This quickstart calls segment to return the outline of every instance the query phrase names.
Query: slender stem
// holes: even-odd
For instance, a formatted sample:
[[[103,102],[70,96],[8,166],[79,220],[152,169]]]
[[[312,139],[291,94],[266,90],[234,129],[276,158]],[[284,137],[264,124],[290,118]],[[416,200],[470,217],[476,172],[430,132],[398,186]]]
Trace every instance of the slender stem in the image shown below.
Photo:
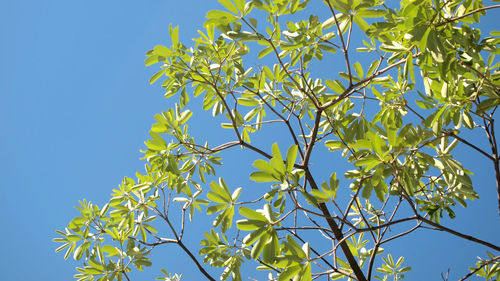
[[[480,270],[487,265],[492,263],[499,259],[500,259],[500,256],[496,256],[496,257],[483,263],[483,264],[479,266],[469,273],[459,280],[459,281],[463,281],[466,280],[473,275],[478,271]]]
[[[337,29],[342,45],[342,50],[344,54],[345,60],[347,66],[349,81],[349,85],[352,86],[352,79],[351,70],[348,52],[348,48],[344,40],[342,32],[340,28],[340,23],[339,23],[334,10],[329,1],[325,1],[329,7],[330,10],[335,21],[335,22]],[[352,27],[352,23],[351,21],[351,25]]]
[[[183,243],[182,241],[178,241],[177,244],[180,246],[196,265],[199,270],[205,277],[211,281],[216,281],[201,265],[196,258],[191,252]]]
[[[411,229],[407,231],[396,235],[386,239],[380,242],[380,246],[381,245],[395,239],[406,235],[412,232],[420,227],[421,227],[422,222],[420,221],[419,221],[416,226]]]
[[[462,66],[471,70],[478,76],[482,79],[482,80],[477,90],[478,90],[483,87],[481,87],[484,80],[490,86],[491,86],[496,93],[500,93],[500,88],[497,86],[488,78],[482,73],[473,67],[467,64],[462,61],[458,61],[458,63]]]
[[[495,161],[495,158],[490,155],[480,148],[464,139],[455,134],[450,132],[446,132],[445,134],[453,137],[459,141],[469,146],[477,151],[482,154],[489,159],[493,161]]]
[[[491,6],[483,7],[472,11],[465,14],[461,16],[452,18],[449,19],[436,25],[437,26],[441,26],[458,20],[469,16],[479,12],[485,11],[491,9],[500,8],[500,5],[493,5]]]
[[[342,250],[346,258],[346,259],[358,281],[367,281],[365,276],[358,264],[355,258],[345,240],[344,241],[344,236],[341,230],[335,221],[333,220],[329,211],[324,203],[319,203],[318,207],[325,216],[325,218],[337,241],[339,241]],[[313,189],[319,189],[307,166],[305,170],[306,174],[306,177],[308,181]]]
[[[342,221],[340,228],[342,229],[344,225],[344,221],[346,221],[350,210],[352,205],[357,198],[361,189],[361,187],[365,179],[366,181],[367,177],[362,177],[364,178],[361,178],[357,189],[355,194],[352,197],[350,201],[347,206],[346,210],[343,216]]]
[[[473,242],[486,246],[493,249],[497,251],[500,251],[500,246],[498,246],[488,242],[469,235],[464,234],[434,222],[421,216],[417,214],[418,220],[422,221],[436,228],[440,231],[444,231],[454,235]]]
[[[250,149],[256,152],[269,159],[270,159],[273,157],[260,149],[245,142],[241,141],[240,143],[241,145]]]
[[[326,103],[321,106],[321,109],[325,109],[332,106],[341,101],[353,93],[358,86],[361,86],[366,83],[369,82],[375,78],[399,65],[400,65],[406,62],[406,58],[396,62],[388,66],[383,69],[376,71],[370,76],[350,86],[339,96],[337,98]],[[418,57],[421,53],[417,53],[413,55],[413,59],[414,58]],[[362,86],[360,89],[363,88]]]
[[[324,256],[319,254],[314,248],[310,247],[311,251],[314,253],[322,260],[331,268],[332,268],[334,272],[339,272],[343,274],[352,278],[354,278],[356,277],[347,272],[341,271],[337,268],[333,266],[329,261],[324,258]],[[287,231],[290,233],[298,239],[303,243],[307,242],[303,240],[300,236],[293,232],[289,230]]]
[[[494,121],[491,117],[488,124],[485,119],[483,119],[484,125],[484,129],[487,135],[488,140],[490,144],[491,150],[493,155],[493,159],[496,183],[497,187],[497,188],[498,211],[500,216],[500,165],[499,163],[500,159],[498,155],[498,150],[494,128]]]
[[[390,221],[384,224],[382,224],[375,226],[358,229],[355,229],[356,232],[360,232],[373,231],[382,228],[389,227],[389,226],[404,222],[414,220],[418,219],[417,218],[417,216],[411,216],[413,217],[409,217],[392,221]]]
[[[309,144],[307,145],[303,163],[301,164],[305,167],[303,168],[307,168],[310,156],[312,152],[316,138],[319,127],[319,122],[320,124],[322,110],[317,110],[316,115],[315,122],[311,138]]]
[[[375,243],[375,245],[372,252],[370,256],[370,258],[367,275],[367,279],[370,280],[371,280],[371,277],[374,263],[377,252],[380,245],[380,240],[377,240]]]
[[[258,91],[254,93],[259,96],[259,97],[266,105],[272,112],[285,122],[286,125],[295,143],[299,149],[298,150],[302,158],[303,158],[302,148],[301,150],[300,145],[300,144],[297,139],[296,134],[290,124],[289,120],[285,118],[280,113],[276,111],[276,109],[272,106],[262,97]]]
[[[491,137],[494,149],[492,149],[493,155],[495,159],[494,162],[495,175],[497,187],[497,194],[498,206],[499,216],[500,214],[500,168],[499,161],[500,159],[498,153],[498,146],[496,140],[495,129],[494,120],[495,119],[491,118],[490,125]]]

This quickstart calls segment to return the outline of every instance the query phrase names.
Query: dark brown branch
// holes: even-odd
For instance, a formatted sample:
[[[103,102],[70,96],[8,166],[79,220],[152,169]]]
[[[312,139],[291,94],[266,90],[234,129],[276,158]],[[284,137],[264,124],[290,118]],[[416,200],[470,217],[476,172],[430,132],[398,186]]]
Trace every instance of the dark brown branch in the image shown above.
[[[498,155],[498,147],[497,145],[495,132],[494,125],[494,120],[492,117],[491,124],[491,136],[494,147],[494,151],[493,152],[495,160],[494,161],[495,176],[496,180],[497,188],[497,196],[498,202],[499,216],[500,214],[500,168],[499,161],[500,159]]]
[[[347,67],[349,79],[349,85],[352,86],[352,75],[349,58],[347,46],[346,46],[340,26],[334,10],[329,1],[325,1],[329,7],[330,10],[334,18],[338,33],[339,36],[341,41],[342,46],[342,50],[344,54],[345,60]],[[352,21],[350,24],[352,25]]]
[[[480,244],[493,249],[497,251],[500,251],[500,246],[498,246],[488,242],[469,235],[464,234],[434,222],[421,216],[417,214],[419,220],[424,222],[434,227],[438,230],[440,231],[444,231],[464,239]]]
[[[494,130],[494,121],[491,117],[488,124],[484,118],[483,120],[485,126],[484,129],[487,135],[488,140],[490,144],[491,150],[493,154],[493,160],[494,166],[495,176],[497,187],[498,208],[499,216],[500,214],[500,168],[499,161],[500,159],[498,155],[498,149],[496,141],[496,138]]]
[[[459,141],[469,146],[477,151],[482,154],[489,159],[493,161],[495,161],[495,159],[490,155],[480,148],[464,139],[455,134],[450,132],[446,132],[445,134],[453,137]]]
[[[324,203],[319,203],[318,207],[325,216],[327,222],[335,237],[339,242],[346,259],[358,281],[367,281],[365,276],[358,264],[348,245],[344,239],[344,236],[341,230],[335,221],[332,219],[329,211]],[[318,189],[318,187],[308,168],[306,166],[305,172],[306,177],[308,181],[313,189]]]
[[[406,235],[414,231],[420,227],[421,227],[422,221],[419,221],[416,226],[407,231],[404,232],[391,237],[384,240],[380,242],[380,245],[384,244],[391,241],[395,239]]]
[[[322,110],[317,110],[316,114],[315,123],[313,129],[311,138],[309,144],[307,145],[303,163],[302,164],[303,167],[307,169],[309,159],[313,149],[316,139],[317,133],[319,129],[319,125],[321,118]]]
[[[459,280],[460,281],[464,281],[466,280],[473,275],[478,271],[480,270],[487,265],[492,263],[499,259],[500,259],[500,256],[498,256],[494,258],[485,262],[481,265],[476,268],[472,271]]]
[[[201,265],[196,258],[190,251],[183,243],[182,241],[178,241],[177,243],[191,259],[196,265],[199,270],[205,277],[211,281],[216,281]]]
[[[241,141],[240,144],[241,145],[250,149],[256,152],[269,159],[273,158],[272,157],[272,156],[263,151],[258,148],[251,145],[245,142]]]

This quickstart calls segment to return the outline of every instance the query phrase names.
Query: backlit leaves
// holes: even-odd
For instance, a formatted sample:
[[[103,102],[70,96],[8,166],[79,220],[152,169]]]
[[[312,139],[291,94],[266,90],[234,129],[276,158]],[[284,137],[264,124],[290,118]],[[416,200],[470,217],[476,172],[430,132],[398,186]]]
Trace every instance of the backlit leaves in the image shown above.
[[[102,208],[84,200],[77,208],[80,213],[54,241],[62,244],[56,250],[83,263],[75,277],[79,280],[121,280],[134,267],[140,270],[151,265],[150,253],[161,245],[177,244],[190,253],[183,243],[185,224],[210,216],[213,229],[206,230],[198,253],[206,266],[220,268],[220,279],[242,280],[240,269],[252,259],[258,269],[268,270],[272,280],[308,281],[321,276],[351,279],[371,265],[378,272],[376,278],[401,280],[411,268],[402,265],[404,257],[394,261],[390,253],[380,261],[376,256],[384,251],[381,244],[397,236],[398,222],[416,221],[438,227],[442,217],[456,218],[455,207],[477,198],[469,169],[454,157],[458,147],[467,146],[490,160],[499,160],[487,150],[464,138],[464,131],[484,130],[494,148],[494,114],[500,102],[500,65],[496,60],[499,33],[494,31],[487,38],[473,25],[483,13],[481,1],[403,1],[396,7],[369,0],[329,0],[322,5],[329,14],[324,18],[313,14],[305,19],[295,12],[306,9],[309,1],[291,0],[219,0],[219,7],[207,12],[204,27],[189,45],[183,45],[178,27],[169,26],[170,47],[159,45],[147,52],[145,64],[160,66],[149,82],[162,84],[165,98],[176,99],[170,108],[156,115],[144,147],[145,173],[136,173],[136,179],[125,178]],[[243,187],[231,188],[217,173],[220,165],[234,165],[226,168],[240,172],[239,161],[225,164],[226,151],[233,153],[257,153],[249,177],[252,182]],[[192,136],[190,129],[199,118],[219,143],[213,144]],[[489,255],[491,265],[479,260],[477,275],[490,278],[499,272],[496,257]],[[158,280],[179,280],[181,276],[162,270],[164,276]],[[412,206],[398,209],[399,203]]]

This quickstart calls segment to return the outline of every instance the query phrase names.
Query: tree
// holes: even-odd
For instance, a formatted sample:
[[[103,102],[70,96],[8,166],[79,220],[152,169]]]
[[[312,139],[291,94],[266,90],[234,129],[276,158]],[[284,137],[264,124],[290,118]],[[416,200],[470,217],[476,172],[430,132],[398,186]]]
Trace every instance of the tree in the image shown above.
[[[136,179],[126,177],[103,208],[83,199],[78,208],[81,212],[54,241],[63,243],[56,251],[66,250],[65,259],[71,255],[84,263],[75,276],[78,280],[130,280],[128,272],[151,265],[150,254],[164,244],[175,244],[184,250],[197,269],[210,281],[218,278],[207,267],[220,268],[220,279],[242,280],[240,269],[243,265],[256,266],[270,272],[269,279],[308,281],[316,278],[358,280],[401,280],[410,267],[383,250],[390,242],[425,228],[443,231],[498,252],[500,246],[441,225],[442,216],[454,218],[457,203],[466,207],[467,201],[477,199],[468,169],[457,160],[454,148],[460,144],[492,163],[495,180],[500,212],[500,172],[494,113],[500,103],[500,64],[495,59],[500,32],[495,31],[487,38],[477,26],[482,15],[500,5],[485,6],[480,0],[404,1],[394,8],[379,0],[330,0],[322,3],[329,16],[323,19],[316,15],[299,18],[318,11],[307,9],[310,1],[288,0],[219,0],[224,9],[208,11],[204,29],[191,47],[179,42],[179,28],[170,26],[171,47],[157,46],[147,53],[146,65],[160,64],[162,69],[151,78],[151,83],[161,79],[166,98],[178,97],[178,104],[156,116],[144,154],[147,161],[145,172],[136,174]],[[268,188],[231,188],[217,172],[226,151],[256,155],[250,179]],[[215,145],[196,140],[188,131],[193,100],[198,100],[204,110],[211,111],[213,118],[207,125],[216,123],[230,131],[233,140]],[[198,254],[187,248],[183,237],[186,223],[214,214],[213,228],[205,231]],[[472,266],[463,280],[475,274],[491,281],[500,275],[500,257],[489,252]],[[346,163],[341,169],[329,170],[327,176],[311,165],[312,158],[317,164],[333,160]],[[474,144],[479,137],[476,131],[484,131],[489,147]],[[180,275],[169,275],[165,270],[163,280],[180,280]],[[162,223],[167,227],[166,233],[156,231]],[[330,71],[318,73],[320,66]]]

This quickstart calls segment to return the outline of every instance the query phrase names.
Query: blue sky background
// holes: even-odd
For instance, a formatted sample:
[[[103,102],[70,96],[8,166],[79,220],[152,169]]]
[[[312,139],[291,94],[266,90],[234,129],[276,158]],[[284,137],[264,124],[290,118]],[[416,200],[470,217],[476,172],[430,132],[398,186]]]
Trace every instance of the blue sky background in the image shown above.
[[[220,7],[217,1],[174,1],[170,0],[124,1],[111,0],[101,1],[48,0],[44,1],[1,1],[0,6],[0,121],[3,134],[0,140],[0,174],[2,179],[0,190],[0,239],[3,243],[0,258],[0,281],[41,280],[72,280],[76,263],[63,260],[63,254],[54,254],[56,244],[50,241],[55,235],[54,229],[63,229],[71,218],[78,214],[74,207],[80,199],[85,198],[101,205],[107,201],[112,189],[116,187],[124,176],[132,176],[143,169],[144,162],[139,159],[155,114],[169,107],[172,101],[165,100],[160,85],[149,85],[149,78],[158,68],[144,66],[145,52],[158,44],[169,44],[168,24],[180,25],[180,39],[187,44],[201,27],[206,11]],[[392,244],[391,249],[395,256],[411,252],[406,261],[415,269],[406,279],[440,280],[439,274],[450,268],[451,281],[465,274],[464,267],[474,263],[476,255],[484,256],[486,249],[451,236],[429,231],[423,231]],[[473,180],[481,199],[471,203],[468,209],[456,208],[457,220],[442,220],[445,224],[464,232],[498,244],[499,223],[492,165],[479,155],[459,146],[461,162],[476,173]],[[151,280],[160,275],[159,266],[185,274],[185,280],[195,280],[199,277],[185,255],[174,247],[164,247],[152,258],[155,266],[133,280]],[[228,175],[227,182],[234,187],[248,185],[249,170],[235,170],[231,168],[240,161],[253,161],[257,155],[246,155],[237,160],[229,158],[219,174]],[[206,130],[201,118],[195,116],[193,128],[195,135],[217,140],[218,134]],[[498,30],[498,11],[492,11],[484,25]],[[195,250],[200,239],[192,227],[190,246]],[[323,167],[330,169],[335,167],[328,164]],[[209,220],[201,225],[211,225]]]

